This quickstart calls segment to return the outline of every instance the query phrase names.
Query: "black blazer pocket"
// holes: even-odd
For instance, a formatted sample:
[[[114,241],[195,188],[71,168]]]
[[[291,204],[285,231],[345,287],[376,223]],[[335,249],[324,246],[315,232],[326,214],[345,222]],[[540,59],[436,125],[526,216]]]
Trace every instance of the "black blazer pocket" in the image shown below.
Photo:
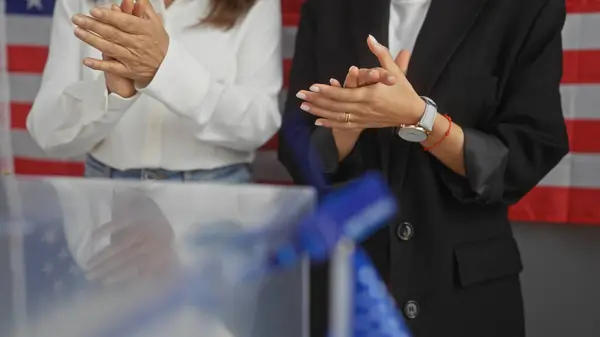
[[[463,288],[507,276],[519,274],[523,269],[520,253],[515,240],[509,233],[505,235],[470,243],[462,244],[455,248],[454,253],[458,280]]]

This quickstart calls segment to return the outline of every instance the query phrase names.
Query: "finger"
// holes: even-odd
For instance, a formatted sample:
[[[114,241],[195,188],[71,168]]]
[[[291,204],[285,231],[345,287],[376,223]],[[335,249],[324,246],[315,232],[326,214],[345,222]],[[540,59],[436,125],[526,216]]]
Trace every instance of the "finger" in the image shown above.
[[[315,121],[315,125],[323,127],[341,130],[359,130],[364,128],[359,123],[353,122],[345,123],[347,122],[342,122],[324,118],[320,118]]]
[[[351,66],[349,69],[348,73],[345,80],[344,85],[345,88],[354,88],[358,87],[358,73],[359,75],[358,68],[355,66]]]
[[[372,52],[378,59],[381,66],[387,70],[391,75],[396,75],[400,71],[389,51],[386,47],[382,45],[370,34],[367,41],[369,48]]]
[[[334,86],[335,87],[341,87],[341,85],[339,81],[333,78],[331,78],[330,81],[330,85]]]
[[[128,238],[127,241],[123,240],[117,244],[111,244],[92,257],[86,264],[87,269],[89,269],[88,274],[97,271],[101,271],[105,269],[107,265],[111,265],[116,263],[115,261],[125,257],[129,256],[142,245],[142,242],[136,238]]]
[[[130,73],[125,65],[118,61],[113,59],[105,60],[101,60],[90,58],[85,58],[83,61],[84,65],[91,69],[105,72],[114,74],[131,79]]]
[[[365,101],[367,93],[366,88],[340,88],[322,84],[314,84],[309,88],[311,92],[301,91],[303,93],[309,94],[309,92],[318,93],[324,97],[331,99],[335,101],[349,103],[359,103]],[[355,105],[353,104],[347,106],[353,107]],[[351,111],[347,110],[341,110],[344,111]]]
[[[133,0],[122,0],[120,8],[122,12],[128,14],[132,14],[134,9],[135,5]]]
[[[119,45],[128,45],[131,41],[131,35],[124,33],[112,26],[97,20],[93,18],[78,14],[72,18],[72,22],[82,29],[100,36],[104,40],[112,42]],[[116,11],[112,11],[116,13]]]
[[[156,23],[162,23],[162,21],[149,0],[138,0],[137,2],[139,5],[141,17],[148,19]]]
[[[126,227],[123,222],[119,221],[109,221],[93,231],[91,235],[92,242],[93,241],[97,241],[101,240],[106,237],[110,236],[112,233],[117,232],[122,229]]]
[[[306,102],[311,106],[329,111],[333,111],[338,113],[349,112],[354,112],[357,108],[357,104],[350,103],[337,101],[329,98],[320,94],[308,91],[302,90],[297,93],[297,98],[299,98]]]
[[[329,128],[334,129],[350,131],[359,131],[371,128],[383,128],[387,126],[376,123],[367,123],[360,121],[352,121],[352,120],[348,123],[332,120],[320,118],[315,121],[315,125]]]
[[[364,86],[373,84],[377,83],[381,83],[387,85],[392,85],[396,83],[396,77],[388,73],[388,71],[383,68],[380,67],[376,68],[371,69],[365,68],[359,70],[358,82],[358,86]]]
[[[142,18],[142,8],[139,3],[140,2],[135,2],[134,7],[132,12],[132,16],[133,15],[137,17]]]
[[[86,276],[88,279],[109,278],[118,274],[118,271],[124,269],[138,266],[142,263],[144,258],[149,258],[142,253],[141,246],[132,246],[125,249],[122,248],[118,251],[111,252],[111,256],[96,264],[86,272]]]
[[[98,50],[103,53],[109,56],[116,58],[125,58],[130,55],[129,51],[123,47],[113,42],[106,40],[100,36],[76,26],[74,32],[75,36],[82,41]]]
[[[300,107],[303,110],[317,117],[340,121],[341,122],[345,122],[346,114],[342,112],[335,111],[329,110],[315,106],[309,103],[303,102]]]
[[[410,60],[411,55],[409,51],[407,50],[401,50],[397,56],[395,60],[396,65],[398,66],[401,72],[406,76],[407,72]]]
[[[144,32],[144,22],[141,18],[125,13],[121,12],[113,11],[108,8],[100,7],[96,7],[90,11],[91,16],[98,20],[116,28],[124,32],[132,34],[140,34]]]

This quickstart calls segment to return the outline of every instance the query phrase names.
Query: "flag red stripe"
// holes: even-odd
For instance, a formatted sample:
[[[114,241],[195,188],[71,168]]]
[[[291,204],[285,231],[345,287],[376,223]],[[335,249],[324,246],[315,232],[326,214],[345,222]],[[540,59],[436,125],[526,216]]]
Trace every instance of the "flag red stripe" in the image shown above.
[[[583,84],[600,83],[600,50],[568,50],[563,52],[563,73],[562,84]]]
[[[546,187],[542,186],[534,188],[521,202],[511,208],[509,216],[512,221],[563,223],[567,223],[575,225],[600,225],[600,209],[598,206],[598,200],[600,200],[600,189],[596,189],[557,187]]]
[[[566,122],[569,135],[570,149],[572,153],[600,153],[600,137],[596,137],[600,134],[600,120],[567,120]]]
[[[600,0],[566,0],[566,4],[567,12],[571,14],[578,13],[587,13],[600,12]]]
[[[289,27],[297,27],[299,23],[300,19],[300,15],[296,13],[283,13],[282,16],[282,21],[284,26]]]
[[[26,102],[11,102],[10,106],[11,116],[11,129],[26,129],[26,122],[27,116],[31,108],[31,104]]]
[[[580,224],[587,225],[600,225],[600,209],[597,205],[597,200],[600,200],[600,189],[594,189],[540,186],[535,188],[520,202],[510,209],[510,220],[515,221],[525,221]],[[48,160],[35,160],[24,158],[15,158],[15,170],[16,174],[32,175],[82,176],[84,171],[83,163],[77,162],[64,162]],[[277,185],[290,185],[290,182],[262,180],[258,183]]]
[[[47,46],[36,46],[14,45],[7,45],[8,69],[9,72],[42,74],[46,62],[48,50]]]
[[[292,65],[292,60],[290,59],[284,59],[283,62],[283,72],[284,72],[283,76],[284,76],[283,80],[283,84],[284,88],[288,88],[289,86],[289,78],[290,72]]]
[[[562,83],[567,84],[577,84],[600,83],[600,50],[569,50],[563,52],[564,58],[564,70]],[[47,48],[38,46],[28,46],[10,45],[8,48],[8,67],[10,72],[19,73],[29,73],[42,74],[45,65],[47,53]],[[291,68],[291,60],[287,58],[284,62],[284,84],[286,88],[289,81],[289,71]]]
[[[66,161],[33,159],[20,157],[15,157],[14,162],[15,174],[32,175],[55,176],[83,176],[84,172],[84,166],[83,162],[70,162]]]
[[[278,137],[276,133],[266,144],[264,144],[261,148],[261,150],[277,150],[278,146]]]

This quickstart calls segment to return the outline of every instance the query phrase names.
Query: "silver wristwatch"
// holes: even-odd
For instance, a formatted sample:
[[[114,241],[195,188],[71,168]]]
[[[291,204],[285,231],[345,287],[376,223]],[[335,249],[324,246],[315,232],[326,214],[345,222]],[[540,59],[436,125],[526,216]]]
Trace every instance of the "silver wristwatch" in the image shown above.
[[[404,140],[411,142],[421,142],[427,139],[428,135],[431,133],[437,114],[437,106],[434,101],[427,97],[421,96],[421,97],[425,103],[425,110],[422,117],[418,123],[414,125],[403,124],[399,126],[397,131],[397,135]]]

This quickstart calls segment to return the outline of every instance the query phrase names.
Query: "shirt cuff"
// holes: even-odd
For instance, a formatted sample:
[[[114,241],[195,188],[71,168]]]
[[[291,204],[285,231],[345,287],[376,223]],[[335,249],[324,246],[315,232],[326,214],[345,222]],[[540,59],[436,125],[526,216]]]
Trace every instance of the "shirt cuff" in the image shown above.
[[[442,180],[446,186],[450,189],[454,196],[462,202],[468,202],[489,203],[501,201],[503,197],[504,189],[504,178],[509,152],[507,147],[496,137],[474,129],[464,128],[464,163],[466,175],[467,176],[463,177],[453,172],[442,164],[441,174]]]
[[[211,77],[210,73],[189,54],[186,49],[175,40],[171,38],[167,52],[157,72],[151,82],[145,88],[135,88],[141,93],[146,94],[160,101],[171,108],[174,112],[194,118],[194,113],[198,111],[199,107],[210,88]]]
[[[83,101],[82,112],[83,116],[82,120],[84,125],[107,117],[111,118],[121,115],[132,106],[139,96],[139,93],[129,98],[124,98],[115,93],[110,93],[109,95],[106,85],[105,77],[101,74],[93,83],[91,88],[85,92],[86,97]]]

